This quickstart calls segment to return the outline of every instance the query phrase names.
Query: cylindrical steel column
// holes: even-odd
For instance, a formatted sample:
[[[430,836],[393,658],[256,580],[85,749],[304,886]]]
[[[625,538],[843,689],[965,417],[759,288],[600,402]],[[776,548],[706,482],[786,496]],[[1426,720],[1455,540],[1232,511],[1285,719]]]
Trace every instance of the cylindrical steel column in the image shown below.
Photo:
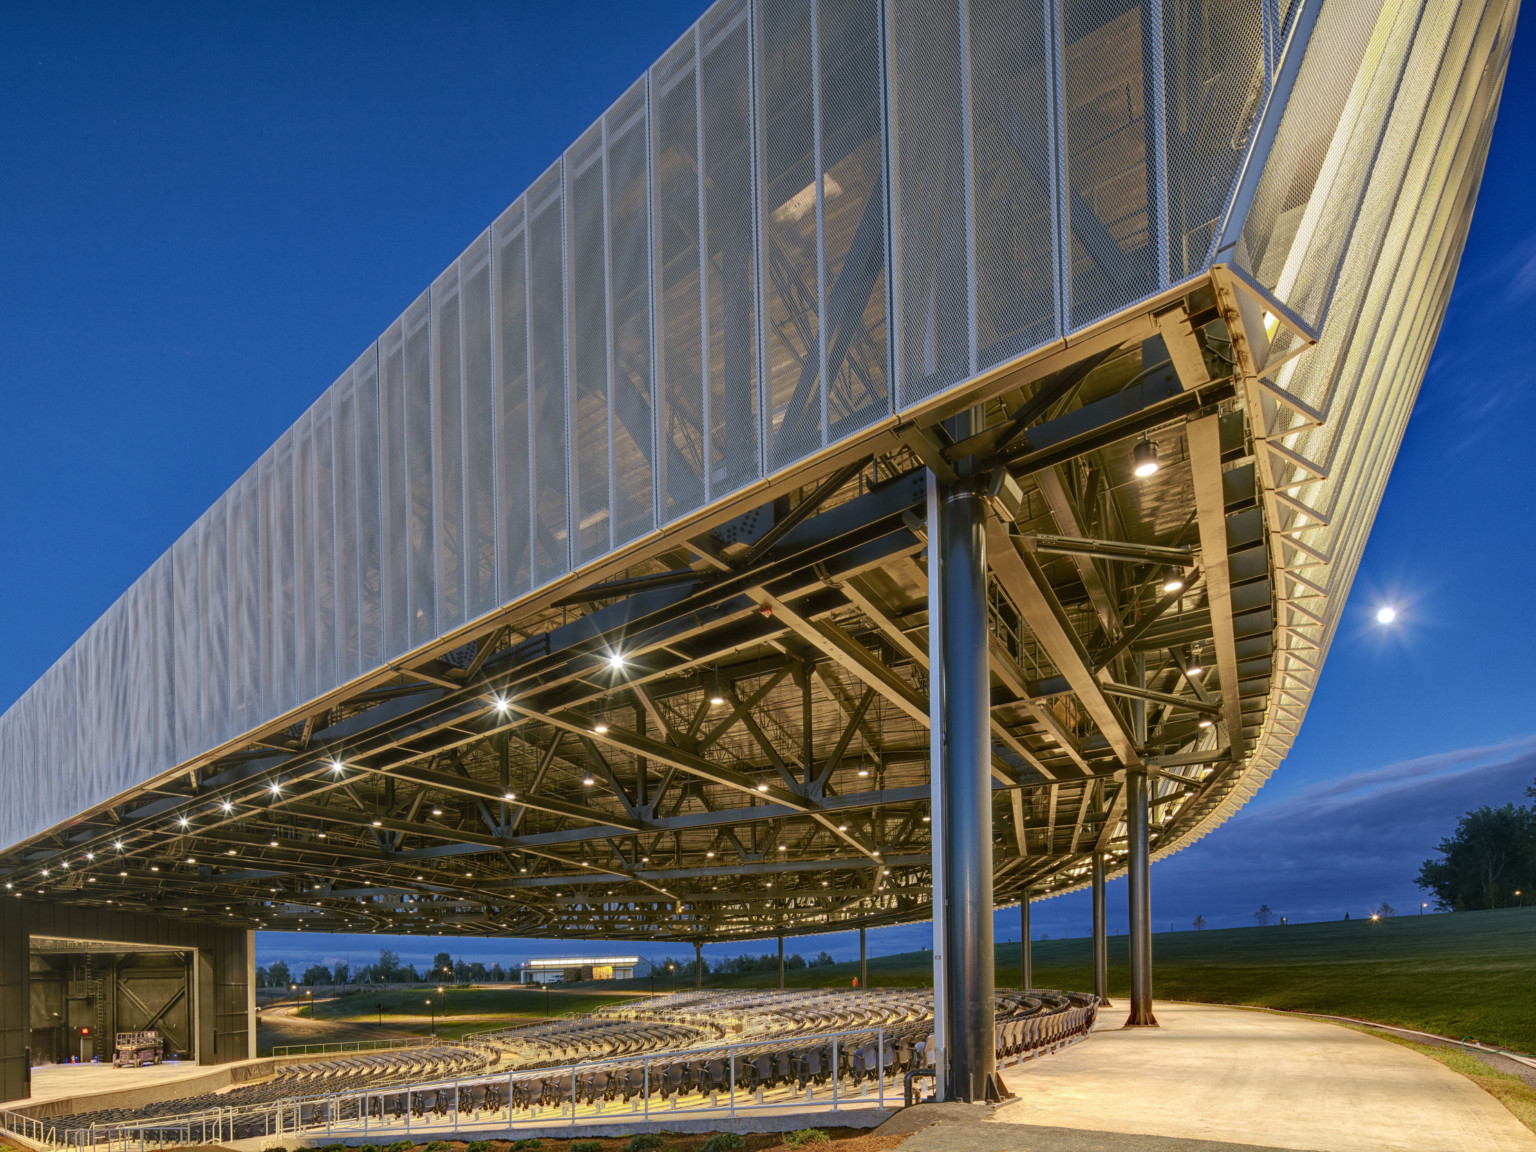
[[[1092,943],[1094,991],[1102,1006],[1111,1006],[1108,994],[1108,962],[1106,896],[1105,889],[1106,861],[1103,853],[1095,852],[1092,856]]]
[[[702,945],[702,941],[695,941],[694,944],[696,956],[696,962],[695,966],[696,976],[696,988],[702,989],[703,976]]]
[[[1021,989],[1028,991],[1032,985],[1032,954],[1030,912],[1030,896],[1027,889],[1022,895],[1020,903],[1021,951]]]
[[[859,985],[862,989],[868,987],[867,969],[866,928],[862,926],[859,929]]]
[[[1128,834],[1128,863],[1130,1010],[1126,1026],[1153,1026],[1157,1025],[1152,1008],[1152,954],[1150,908],[1148,779],[1144,768],[1127,770],[1125,787],[1127,792],[1126,815]]]
[[[944,947],[947,1074],[944,1093],[950,1100],[983,1101],[1001,1098],[995,1060],[990,700],[986,587],[986,506],[980,491],[964,482],[940,491],[937,532],[940,565],[942,736],[938,783],[942,790],[942,896],[944,903]]]
[[[780,934],[777,939],[778,945],[778,987],[783,990],[785,986],[784,945],[784,938]]]

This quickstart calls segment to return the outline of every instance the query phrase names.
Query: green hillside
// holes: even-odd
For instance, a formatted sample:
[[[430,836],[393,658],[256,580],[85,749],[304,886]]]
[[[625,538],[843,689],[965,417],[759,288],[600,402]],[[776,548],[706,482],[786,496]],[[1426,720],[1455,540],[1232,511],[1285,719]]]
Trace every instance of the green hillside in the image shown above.
[[[1458,1037],[1471,1036],[1526,1052],[1536,1048],[1536,908],[1491,911],[1237,929],[1158,933],[1154,937],[1154,992],[1158,998],[1253,1005],[1353,1016]],[[1092,981],[1089,940],[1078,938],[1034,942],[1035,986],[1089,991]],[[931,955],[919,952],[870,959],[871,986],[931,984]],[[858,970],[857,962],[787,972],[790,987],[848,986]],[[1109,941],[1111,998],[1124,998],[1128,986],[1125,936]],[[998,986],[1019,985],[1019,944],[996,947]],[[709,987],[771,987],[777,983],[776,972],[709,977]]]

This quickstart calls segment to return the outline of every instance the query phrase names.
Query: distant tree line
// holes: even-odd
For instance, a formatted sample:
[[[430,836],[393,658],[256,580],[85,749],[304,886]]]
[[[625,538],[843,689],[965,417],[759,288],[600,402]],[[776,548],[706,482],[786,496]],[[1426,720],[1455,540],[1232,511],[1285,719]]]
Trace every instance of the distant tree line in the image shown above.
[[[751,973],[778,970],[778,953],[774,952],[756,955],[744,954],[711,962],[706,959],[702,961],[705,974]],[[657,975],[669,974],[675,970],[680,981],[692,979],[697,975],[694,959],[683,960],[667,957],[658,962],[651,962],[651,971]],[[835,963],[834,957],[821,950],[815,957],[809,960],[797,953],[785,954],[784,965],[786,970],[813,968]]]
[[[1511,803],[1498,808],[1486,806],[1467,812],[1458,822],[1455,832],[1438,845],[1438,857],[1424,861],[1417,878],[1418,886],[1433,895],[1437,908],[1449,911],[1497,909],[1531,902],[1532,890],[1536,883],[1536,804],[1522,806]],[[1526,795],[1536,801],[1536,783],[1526,790]]]
[[[339,962],[334,967],[321,963],[311,963],[297,976],[285,961],[280,960],[256,969],[257,987],[287,987],[295,983],[310,987],[325,985],[415,983],[482,983],[500,983],[509,980],[508,970],[496,962],[488,966],[478,961],[453,960],[447,952],[436,954],[432,966],[419,973],[413,964],[402,964],[396,951],[380,950],[378,961],[353,970],[347,962]]]

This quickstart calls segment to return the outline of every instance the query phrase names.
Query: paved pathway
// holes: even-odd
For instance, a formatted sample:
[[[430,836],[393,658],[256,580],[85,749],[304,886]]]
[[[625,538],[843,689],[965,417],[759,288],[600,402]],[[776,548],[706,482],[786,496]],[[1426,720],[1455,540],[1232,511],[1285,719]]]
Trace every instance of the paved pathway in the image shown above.
[[[1160,1003],[1156,1009],[1161,1029],[1118,1029],[1124,1007],[1107,1012],[1105,1025],[1088,1040],[1061,1053],[1004,1070],[1006,1083],[1019,1098],[995,1110],[987,1122],[929,1128],[902,1144],[903,1152],[1028,1152],[1095,1152],[1099,1149],[1194,1150],[1221,1144],[1318,1152],[1536,1152],[1536,1138],[1497,1101],[1468,1080],[1426,1056],[1365,1034],[1315,1020],[1214,1006]]]

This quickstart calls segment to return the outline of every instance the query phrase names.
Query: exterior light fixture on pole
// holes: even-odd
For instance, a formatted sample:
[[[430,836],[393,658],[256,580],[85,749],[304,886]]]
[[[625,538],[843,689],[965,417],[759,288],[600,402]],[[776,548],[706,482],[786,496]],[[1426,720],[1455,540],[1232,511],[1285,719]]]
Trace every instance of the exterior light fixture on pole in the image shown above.
[[[1157,472],[1160,467],[1156,446],[1149,440],[1143,439],[1135,447],[1132,460],[1134,475],[1139,478],[1146,478]]]

